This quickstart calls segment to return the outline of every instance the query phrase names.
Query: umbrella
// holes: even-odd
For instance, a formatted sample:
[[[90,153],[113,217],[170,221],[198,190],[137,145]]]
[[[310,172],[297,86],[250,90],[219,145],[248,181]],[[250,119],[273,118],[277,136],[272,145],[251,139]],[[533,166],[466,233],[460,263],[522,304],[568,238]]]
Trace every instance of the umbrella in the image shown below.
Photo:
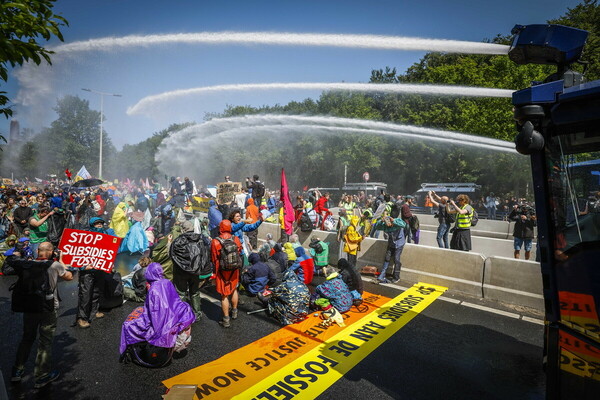
[[[104,181],[94,178],[90,178],[92,179],[86,179],[80,180],[76,182],[71,185],[73,187],[87,187],[98,186],[104,184]]]

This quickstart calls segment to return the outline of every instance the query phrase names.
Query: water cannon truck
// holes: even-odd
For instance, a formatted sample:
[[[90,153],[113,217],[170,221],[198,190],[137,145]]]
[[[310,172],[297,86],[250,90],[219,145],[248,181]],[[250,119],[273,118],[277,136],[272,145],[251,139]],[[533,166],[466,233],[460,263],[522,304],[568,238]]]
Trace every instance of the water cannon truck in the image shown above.
[[[533,177],[536,209],[538,220],[538,243],[545,307],[545,345],[546,399],[599,399],[600,393],[600,210],[591,199],[599,199],[600,193],[600,80],[586,82],[584,74],[573,70],[572,66],[580,61],[588,35],[587,31],[559,25],[516,25],[511,33],[515,35],[508,56],[517,64],[548,64],[556,66],[556,71],[541,82],[533,82],[531,87],[514,92],[512,98],[517,131],[515,143],[518,152],[530,157]]]

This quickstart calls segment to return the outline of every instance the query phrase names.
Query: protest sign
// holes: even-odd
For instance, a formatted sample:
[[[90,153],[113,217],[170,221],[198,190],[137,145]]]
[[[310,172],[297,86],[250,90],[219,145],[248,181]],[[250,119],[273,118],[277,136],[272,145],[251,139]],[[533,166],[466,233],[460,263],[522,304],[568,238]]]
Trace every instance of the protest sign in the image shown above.
[[[64,263],[78,268],[90,265],[94,268],[108,273],[112,272],[117,253],[122,239],[117,237],[97,232],[84,231],[72,229],[65,229],[62,236],[59,246],[63,259]]]
[[[197,196],[195,196],[191,198],[191,200],[192,210],[195,211],[207,213],[208,211],[210,198]]]
[[[241,182],[223,182],[217,184],[217,200],[219,204],[224,204],[231,203],[234,199],[235,195],[241,192]]]

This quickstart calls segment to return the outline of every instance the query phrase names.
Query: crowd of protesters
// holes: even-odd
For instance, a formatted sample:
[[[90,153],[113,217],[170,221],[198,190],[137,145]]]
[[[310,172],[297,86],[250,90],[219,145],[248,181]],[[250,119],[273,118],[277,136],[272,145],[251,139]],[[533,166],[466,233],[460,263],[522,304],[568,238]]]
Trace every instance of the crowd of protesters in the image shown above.
[[[122,305],[122,299],[145,304],[136,308],[123,324],[121,343],[121,360],[152,366],[144,354],[158,354],[166,348],[168,354],[183,350],[190,341],[192,324],[202,321],[200,290],[213,285],[220,296],[222,317],[218,324],[229,329],[237,318],[241,294],[259,299],[269,314],[284,324],[298,322],[316,309],[331,323],[344,323],[339,314],[362,302],[363,287],[357,260],[364,237],[378,237],[381,231],[387,242],[386,253],[376,283],[395,283],[400,279],[401,255],[406,242],[419,244],[420,231],[414,196],[393,196],[383,192],[367,195],[363,191],[354,195],[344,194],[338,202],[330,193],[317,191],[289,193],[297,202],[293,205],[295,227],[304,232],[320,229],[336,231],[339,250],[337,268],[330,266],[330,245],[313,232],[308,250],[303,247],[297,234],[282,233],[277,242],[270,234],[259,244],[257,230],[264,221],[283,222],[282,202],[279,191],[269,191],[258,176],[247,177],[240,193],[227,202],[219,202],[208,189],[199,188],[188,178],[172,177],[165,186],[155,182],[105,184],[84,188],[74,188],[70,182],[56,182],[44,185],[14,185],[0,189],[0,259],[3,274],[19,274],[19,262],[52,260],[54,289],[59,277],[66,280],[77,278],[79,282],[76,327],[88,330],[95,320],[106,316],[99,307],[111,303],[107,297],[121,293],[115,305]],[[65,228],[97,232],[122,238],[121,250],[141,254],[139,262],[127,276],[108,274],[87,266],[77,269],[63,263],[54,251]],[[470,228],[474,213],[468,195],[459,195],[455,200],[429,192],[424,207],[438,210],[438,242],[441,247],[469,251],[471,247]],[[58,373],[50,370],[49,355],[56,322],[57,303],[38,320],[25,319],[23,338],[12,373],[12,380],[19,383],[24,373],[24,365],[39,329],[38,359],[46,360],[36,364],[36,387],[42,387],[58,377]],[[528,222],[519,232],[528,258],[531,245]],[[210,199],[203,215],[195,212],[199,206],[197,197]],[[455,223],[452,240],[447,243],[451,223]],[[121,285],[120,292],[110,285],[116,281]],[[330,210],[336,206],[339,210],[337,216]],[[526,222],[520,215],[514,220]]]

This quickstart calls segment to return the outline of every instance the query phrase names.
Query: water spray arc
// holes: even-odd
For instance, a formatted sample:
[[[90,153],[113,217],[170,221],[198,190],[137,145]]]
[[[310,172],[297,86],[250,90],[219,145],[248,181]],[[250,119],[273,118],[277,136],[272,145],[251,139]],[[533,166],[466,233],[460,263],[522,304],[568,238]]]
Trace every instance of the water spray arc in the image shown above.
[[[212,141],[221,141],[228,138],[235,139],[241,136],[253,135],[259,133],[267,133],[275,135],[315,134],[359,133],[383,135],[414,139],[424,139],[451,144],[472,146],[478,148],[512,154],[516,154],[513,143],[491,138],[475,136],[466,134],[420,127],[380,122],[332,117],[291,116],[281,115],[255,115],[250,116],[216,119],[200,124],[188,127],[166,138],[163,142],[156,156],[160,169],[167,173],[177,173],[193,164],[199,158],[198,149],[206,148]]]
[[[489,97],[510,98],[514,90],[475,87],[440,85],[416,84],[383,84],[361,83],[264,83],[260,84],[241,84],[219,85],[194,88],[171,91],[145,97],[140,100],[134,105],[128,108],[127,115],[144,114],[152,114],[153,108],[158,106],[162,103],[183,97],[196,95],[236,91],[265,90],[337,90],[359,92],[404,93],[476,97]]]
[[[504,55],[508,54],[509,46],[499,44],[453,40],[374,35],[306,33],[273,32],[200,32],[192,33],[153,35],[133,35],[121,37],[113,37],[93,39],[64,44],[51,48],[54,52],[63,53],[94,51],[110,51],[119,49],[170,44],[244,44],[253,45],[258,44],[288,46],[311,46],[395,50],[437,51],[449,53]]]

